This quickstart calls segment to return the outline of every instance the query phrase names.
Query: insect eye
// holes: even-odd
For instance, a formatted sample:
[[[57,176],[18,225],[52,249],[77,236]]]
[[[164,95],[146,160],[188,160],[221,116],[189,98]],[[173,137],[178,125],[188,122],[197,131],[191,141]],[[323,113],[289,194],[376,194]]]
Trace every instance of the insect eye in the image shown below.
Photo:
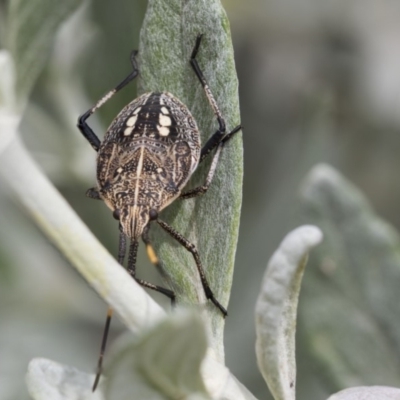
[[[117,220],[121,219],[120,218],[120,211],[119,209],[115,209],[113,212],[113,218]]]
[[[155,209],[151,209],[149,213],[150,220],[156,220],[158,217],[158,213]]]

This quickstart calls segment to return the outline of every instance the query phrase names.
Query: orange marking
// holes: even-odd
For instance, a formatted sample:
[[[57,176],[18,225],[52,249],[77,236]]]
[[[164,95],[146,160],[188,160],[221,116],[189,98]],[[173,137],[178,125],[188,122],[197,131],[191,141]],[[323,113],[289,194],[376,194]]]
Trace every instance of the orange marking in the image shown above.
[[[147,245],[146,247],[147,253],[148,256],[151,262],[151,263],[156,264],[160,263],[159,262],[158,258],[155,253],[153,247],[151,245]]]

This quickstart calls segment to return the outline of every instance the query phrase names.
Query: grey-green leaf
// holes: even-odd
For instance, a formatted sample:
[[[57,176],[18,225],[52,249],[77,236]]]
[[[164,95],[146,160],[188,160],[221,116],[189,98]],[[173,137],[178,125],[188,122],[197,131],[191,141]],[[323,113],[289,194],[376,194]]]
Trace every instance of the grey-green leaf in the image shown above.
[[[7,46],[13,57],[16,69],[16,91],[20,104],[23,105],[39,75],[45,63],[55,35],[60,25],[82,2],[82,0],[9,0],[9,6],[7,24]]]
[[[87,399],[94,400],[104,400],[103,395],[99,389],[93,394],[91,389],[95,375],[83,373],[72,367],[62,365],[47,359],[38,358],[32,360],[29,365],[26,379],[29,392],[34,400],[83,400]]]
[[[207,339],[203,324],[199,317],[194,313],[175,313],[138,338],[131,335],[122,338],[113,352],[109,357],[110,362],[105,374],[110,376],[103,383],[107,399],[113,400],[138,399],[194,399],[205,400],[210,399],[200,374],[200,367],[206,353],[207,345]]]
[[[189,63],[190,56],[198,34],[204,34],[198,58],[200,65],[230,130],[240,123],[238,95],[238,84],[236,75],[228,20],[219,0],[160,1],[150,0],[141,32],[139,49],[141,77],[139,83],[140,91],[170,91],[189,107],[201,130],[203,143],[216,131],[218,124],[201,86]],[[197,246],[211,288],[217,299],[224,305],[228,305],[238,233],[242,191],[242,146],[240,132],[225,146],[211,187],[205,195],[199,198],[187,200],[177,200],[161,214],[162,218]],[[157,227],[152,234],[158,253],[164,264],[168,279],[178,296],[178,302],[189,304],[203,304],[207,302],[192,255]],[[213,304],[207,304],[206,311],[212,346],[223,361],[223,317]],[[207,159],[195,173],[190,188],[203,183],[211,161]]]
[[[322,233],[316,226],[301,226],[288,234],[284,239],[269,261],[263,280],[256,306],[256,351],[259,368],[275,400],[295,400],[296,367],[295,356],[295,339],[297,308],[301,282],[309,251],[322,241]]]
[[[309,353],[318,365],[320,384],[325,385],[327,390],[339,390],[348,386],[381,384],[395,386],[400,386],[400,326],[399,322],[400,310],[399,294],[400,270],[400,239],[398,233],[391,226],[376,215],[362,193],[330,166],[326,165],[317,165],[309,174],[304,183],[302,190],[305,219],[319,225],[323,231],[325,239],[323,244],[313,255],[313,273],[308,275],[304,282],[301,312],[302,321],[308,330],[301,335],[308,338],[302,345],[309,346]]]

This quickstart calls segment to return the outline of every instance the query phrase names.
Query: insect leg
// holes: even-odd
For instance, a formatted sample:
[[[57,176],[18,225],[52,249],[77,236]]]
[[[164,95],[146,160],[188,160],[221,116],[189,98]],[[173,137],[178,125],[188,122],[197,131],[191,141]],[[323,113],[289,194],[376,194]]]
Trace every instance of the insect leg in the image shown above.
[[[190,63],[200,82],[204,90],[210,105],[211,106],[219,124],[219,128],[215,134],[211,137],[207,143],[211,142],[211,139],[215,137],[214,141],[218,144],[221,140],[221,139],[225,134],[226,130],[226,126],[224,118],[223,118],[216,101],[201,70],[196,59],[197,54],[199,50],[203,34],[197,36],[196,42],[191,55]]]
[[[219,145],[223,143],[224,144],[231,139],[234,135],[236,133],[242,129],[242,125],[238,125],[230,132],[224,136],[221,135],[219,130],[218,130],[210,137],[206,143],[202,148],[199,163],[200,163]]]
[[[142,239],[145,244],[146,248],[147,255],[150,261],[157,269],[160,274],[163,278],[167,279],[167,276],[163,267],[161,260],[159,259],[151,242],[150,235],[149,237],[150,224],[148,224],[144,229],[143,233],[142,234]]]
[[[208,190],[213,178],[218,162],[220,153],[225,143],[237,132],[241,129],[241,125],[234,129],[234,130],[224,137],[224,138],[219,144],[213,158],[206,180],[204,184],[188,191],[182,193],[178,198],[185,199],[192,198],[197,196],[202,195]]]
[[[171,299],[171,303],[174,304],[175,300],[175,293],[170,290],[143,280],[136,277],[136,262],[138,246],[138,240],[132,240],[130,246],[127,271],[136,281],[138,283],[144,287],[148,288],[163,294]]]
[[[222,142],[217,148],[217,149],[213,157],[212,161],[206,180],[204,184],[188,191],[182,193],[179,197],[179,198],[184,199],[192,198],[197,196],[202,195],[207,191],[210,185],[212,180],[218,163],[219,157],[220,154],[223,146]]]
[[[208,156],[210,152],[214,149],[223,141],[228,141],[233,135],[241,129],[240,125],[234,128],[231,132],[226,135],[226,124],[221,112],[213,95],[204,76],[196,59],[200,46],[203,34],[197,36],[196,42],[191,55],[190,63],[200,82],[204,90],[207,97],[209,103],[217,119],[219,126],[218,130],[210,137],[201,150],[200,163]]]
[[[79,117],[77,125],[79,129],[83,135],[88,141],[94,149],[94,150],[98,151],[101,143],[99,139],[87,123],[86,121],[90,116],[113,96],[117,92],[124,87],[137,76],[139,72],[136,59],[137,51],[133,51],[131,54],[131,62],[133,69],[131,73],[119,84],[105,95],[91,108]]]
[[[220,310],[224,317],[228,316],[227,315],[227,311],[218,301],[215,297],[209,285],[200,259],[199,254],[194,244],[190,242],[168,224],[161,220],[157,219],[157,223],[167,232],[179,243],[187,250],[191,253],[194,258],[200,277],[203,288],[207,298]]]
[[[241,129],[241,126],[237,126],[232,132],[229,132],[219,144],[213,158],[206,180],[203,185],[199,186],[195,188],[182,193],[179,197],[181,199],[189,199],[193,197],[200,196],[206,192],[209,188],[212,180],[214,176],[214,173],[217,167],[219,156],[224,145],[233,135]]]
[[[94,392],[99,382],[102,371],[102,365],[109,331],[113,310],[110,306],[107,312],[107,316],[102,339],[99,358],[98,360],[97,369],[95,380],[93,384],[92,391]],[[122,230],[122,226],[120,225],[119,247],[118,254],[118,261],[122,266],[124,261],[126,250],[126,237]]]

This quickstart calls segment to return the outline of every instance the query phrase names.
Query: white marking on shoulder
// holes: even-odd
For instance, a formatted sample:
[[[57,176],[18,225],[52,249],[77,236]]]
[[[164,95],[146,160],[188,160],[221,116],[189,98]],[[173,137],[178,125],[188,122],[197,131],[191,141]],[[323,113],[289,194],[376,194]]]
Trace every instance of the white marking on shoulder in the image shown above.
[[[121,168],[120,166],[117,170],[118,173],[121,173],[123,170],[122,166]]]
[[[126,122],[126,125],[129,127],[135,126],[133,125],[136,123],[138,116],[136,115],[131,116]]]
[[[164,115],[168,115],[169,114],[169,110],[165,107],[163,107],[165,106],[161,107],[161,111]],[[161,102],[160,103],[161,105]]]
[[[165,137],[169,135],[170,131],[171,130],[167,127],[163,126],[158,126],[158,130],[160,134],[160,135]]]
[[[124,130],[124,136],[127,136],[131,135],[133,129],[133,125],[132,127],[129,127]]]
[[[140,111],[142,107],[138,106],[140,107],[138,107],[134,110],[133,115],[138,115],[138,114]]]
[[[159,116],[159,121],[160,125],[166,127],[171,126],[171,118],[168,116],[161,114]]]

